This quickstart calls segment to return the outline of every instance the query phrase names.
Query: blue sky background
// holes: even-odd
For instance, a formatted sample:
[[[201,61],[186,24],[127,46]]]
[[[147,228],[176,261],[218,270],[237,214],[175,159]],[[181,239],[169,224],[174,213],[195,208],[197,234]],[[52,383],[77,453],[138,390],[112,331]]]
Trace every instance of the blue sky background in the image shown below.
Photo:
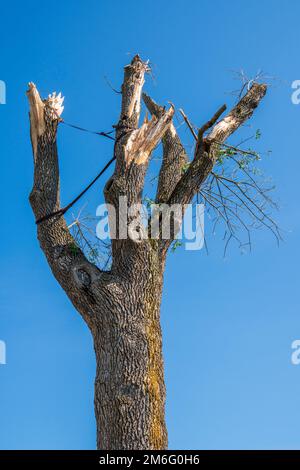
[[[0,365],[0,449],[95,449],[95,425],[93,411],[94,356],[91,338],[87,328],[52,276],[37,242],[34,220],[28,201],[33,171],[25,91],[28,80],[36,82],[42,94],[62,90],[66,97],[64,116],[66,120],[94,129],[107,130],[118,120],[120,98],[105,84],[104,75],[116,86],[120,87],[124,66],[137,51],[153,64],[155,79],[148,78],[145,88],[160,103],[172,102],[186,111],[194,122],[200,125],[207,120],[224,101],[229,105],[235,101],[229,92],[239,87],[231,71],[243,68],[251,77],[261,68],[270,75],[277,77],[251,123],[262,132],[258,150],[272,150],[272,156],[262,163],[277,185],[276,196],[282,207],[277,219],[285,230],[285,242],[278,248],[270,234],[262,231],[255,234],[252,255],[242,255],[233,246],[224,260],[220,238],[209,237],[210,253],[179,250],[168,258],[162,313],[167,390],[167,415],[170,449],[203,449],[300,448],[300,368],[291,364],[291,342],[300,338],[299,283],[299,151],[300,107],[291,103],[291,82],[300,78],[299,49],[299,26],[300,4],[297,0],[209,1],[132,1],[32,2],[2,2],[0,77],[7,85],[7,104],[0,107],[1,133],[1,295],[0,338],[7,343],[7,366]],[[110,142],[62,126],[59,131],[59,148],[62,184],[62,200],[65,204],[90,180],[110,157],[112,148]],[[102,200],[103,179],[86,197],[92,214]],[[246,129],[232,141],[236,141],[252,129]],[[183,133],[183,140],[189,141],[188,132]]]

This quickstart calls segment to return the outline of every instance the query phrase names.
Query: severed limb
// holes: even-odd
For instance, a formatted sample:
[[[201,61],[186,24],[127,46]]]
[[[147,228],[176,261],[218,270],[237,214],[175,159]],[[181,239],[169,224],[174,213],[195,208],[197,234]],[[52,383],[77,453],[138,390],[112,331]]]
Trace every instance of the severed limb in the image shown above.
[[[158,144],[171,124],[174,111],[173,105],[162,115],[158,117],[154,115],[150,121],[146,118],[139,128],[139,121],[142,89],[144,82],[144,75],[149,69],[147,62],[143,62],[137,54],[124,70],[124,80],[122,86],[122,107],[119,121],[116,126],[116,142],[114,151],[116,159],[116,166],[114,174],[107,184],[105,190],[105,194],[107,202],[113,203],[116,208],[118,203],[117,199],[120,194],[128,196],[128,203],[132,204],[141,202],[141,195],[144,184],[145,175],[147,170],[151,153]]]
[[[106,202],[113,206],[116,214],[116,222],[115,226],[116,232],[119,236],[121,223],[120,214],[120,200],[125,197],[128,210],[134,206],[141,204],[143,190],[151,153],[161,140],[171,124],[175,109],[172,105],[165,113],[159,116],[152,115],[151,121],[146,117],[140,127],[139,122],[142,89],[144,82],[144,76],[149,68],[147,62],[143,62],[137,54],[129,65],[125,67],[122,88],[122,107],[119,121],[116,126],[116,141],[114,149],[116,164],[114,173],[106,184],[104,192]],[[127,239],[117,236],[112,242],[112,252],[113,262],[119,262],[122,253],[129,252],[135,256],[139,256],[140,248],[137,246],[131,251],[131,238],[128,230]],[[136,220],[141,232],[143,227],[141,214],[139,211],[131,217]],[[127,224],[128,228],[132,219],[128,216]]]
[[[186,164],[189,162],[188,157],[174,126],[173,122],[172,122],[162,138],[163,152],[163,156],[162,163],[159,174],[156,198],[156,203],[162,203],[167,202],[171,194],[181,177]],[[150,113],[158,119],[166,113],[166,109],[159,105],[145,93],[143,93],[143,99]]]
[[[30,82],[27,94],[30,107],[30,129],[34,160],[34,179],[33,186],[30,196],[30,201],[36,220],[60,209],[60,184],[58,158],[56,138],[58,124],[63,110],[61,94],[54,93],[44,100],[40,96],[36,86]],[[100,270],[88,261],[83,253],[77,245],[68,228],[64,217],[54,217],[37,225],[37,232],[39,242],[54,275],[71,300],[91,328],[95,320],[92,315],[90,307],[97,302],[96,290],[94,288],[102,274]]]
[[[245,95],[229,113],[222,119],[216,123],[217,120],[225,109],[224,107],[220,108],[214,116],[203,126],[200,129],[197,136],[197,144],[193,160],[185,173],[178,182],[169,199],[168,204],[180,204],[183,206],[192,202],[193,198],[198,192],[205,181],[212,171],[217,160],[221,144],[252,116],[254,111],[265,94],[267,88],[265,84],[254,83]],[[163,249],[166,250],[173,240],[167,240],[163,242]],[[208,135],[204,133],[211,129]]]

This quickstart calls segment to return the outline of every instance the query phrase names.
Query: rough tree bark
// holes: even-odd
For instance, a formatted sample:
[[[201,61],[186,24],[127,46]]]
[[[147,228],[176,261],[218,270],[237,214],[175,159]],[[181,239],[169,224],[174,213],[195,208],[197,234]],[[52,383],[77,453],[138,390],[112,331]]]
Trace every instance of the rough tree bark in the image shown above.
[[[69,231],[64,216],[55,216],[37,225],[37,237],[53,274],[87,324],[93,336],[97,366],[95,385],[95,411],[97,427],[97,448],[102,449],[166,449],[168,441],[165,420],[165,388],[163,368],[160,309],[166,254],[172,240],[152,240],[112,239],[112,269],[108,272],[102,271],[87,260],[84,254],[78,247],[74,250],[75,241]],[[266,91],[266,86],[255,83],[247,93],[226,117],[216,124],[214,119],[200,132],[194,158],[186,172],[181,172],[188,159],[172,122],[174,111],[173,105],[168,110],[156,104],[147,94],[142,96],[153,118],[149,122],[147,117],[139,128],[139,119],[143,84],[148,65],[136,55],[125,70],[122,88],[122,105],[120,118],[116,128],[116,140],[114,150],[116,163],[113,175],[106,184],[104,194],[106,202],[118,209],[120,196],[127,196],[128,206],[142,202],[143,185],[151,153],[161,139],[163,144],[163,162],[160,170],[156,202],[185,204],[190,203],[214,165],[218,143],[223,142],[242,124],[249,118]],[[34,84],[30,83],[27,93],[30,105],[31,138],[34,158],[34,182],[30,197],[30,201],[36,220],[57,210],[60,206],[59,170],[56,140],[57,129],[62,111],[62,98],[53,94],[43,101]],[[202,135],[208,128],[213,128],[207,136]]]

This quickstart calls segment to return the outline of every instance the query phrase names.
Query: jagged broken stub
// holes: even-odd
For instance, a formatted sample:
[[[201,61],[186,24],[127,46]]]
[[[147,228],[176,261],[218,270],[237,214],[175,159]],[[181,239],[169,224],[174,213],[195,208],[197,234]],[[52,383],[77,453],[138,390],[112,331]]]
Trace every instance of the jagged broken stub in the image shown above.
[[[26,93],[29,101],[30,109],[30,126],[31,138],[33,149],[34,157],[36,157],[37,150],[37,146],[38,138],[44,133],[46,128],[45,123],[45,115],[44,111],[46,105],[50,110],[49,116],[53,120],[60,120],[60,117],[64,109],[63,105],[64,98],[60,92],[57,96],[56,92],[49,95],[47,99],[42,100],[36,86],[33,82],[29,82],[28,89]]]
[[[177,133],[174,125],[172,121],[169,127],[169,130],[171,134],[171,135],[174,139],[177,135]]]
[[[161,106],[154,101],[151,97],[144,92],[142,94],[143,100],[148,109],[152,115],[154,115],[158,118],[160,118],[166,111],[165,112],[165,107]],[[172,121],[168,129],[170,134],[173,139],[177,137],[177,133],[174,125]]]
[[[142,125],[139,129],[133,131],[127,141],[125,148],[125,155],[126,167],[133,161],[138,165],[145,164],[147,161],[152,151],[164,135],[165,131],[170,127],[175,110],[172,104],[168,111],[158,120],[154,114],[149,122],[147,116]]]
[[[145,73],[149,71],[149,66],[148,61],[144,62],[137,54],[132,60],[130,64],[124,67],[125,73],[123,88],[122,99],[123,99],[122,106],[122,115],[126,115],[130,119],[134,114],[138,120],[140,112],[140,105],[142,89],[145,81],[144,77]]]
[[[151,97],[144,92],[142,94],[143,100],[148,109],[153,116],[153,114],[158,118],[160,118],[163,114],[165,112],[165,108],[156,103]]]
[[[258,105],[260,101],[265,95],[268,87],[264,84],[254,83],[243,98],[239,102],[225,117],[216,124],[210,133],[207,137],[207,140],[224,142],[227,138],[241,126],[245,121],[251,117],[255,109]]]

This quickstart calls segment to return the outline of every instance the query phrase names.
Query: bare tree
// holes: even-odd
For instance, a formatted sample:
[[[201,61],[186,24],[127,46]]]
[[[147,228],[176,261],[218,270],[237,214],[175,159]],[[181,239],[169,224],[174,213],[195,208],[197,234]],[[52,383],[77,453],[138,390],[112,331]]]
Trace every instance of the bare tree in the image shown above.
[[[31,138],[34,158],[34,182],[30,197],[31,206],[37,221],[37,236],[53,274],[88,326],[93,336],[97,367],[95,383],[95,411],[97,426],[97,448],[102,449],[166,449],[168,443],[165,419],[165,390],[160,319],[160,310],[166,255],[176,236],[176,230],[172,230],[170,239],[142,239],[137,242],[130,237],[125,238],[117,237],[111,241],[112,263],[110,270],[102,270],[89,261],[71,233],[60,209],[60,185],[56,135],[62,109],[62,98],[53,94],[43,101],[34,84],[30,83],[27,93],[30,105]],[[159,174],[156,198],[157,203],[186,205],[193,202],[197,193],[225,224],[230,238],[237,237],[237,225],[249,232],[249,221],[243,220],[243,214],[270,228],[277,234],[276,225],[266,211],[264,205],[268,200],[267,193],[257,183],[239,159],[240,149],[234,149],[224,142],[249,119],[266,92],[266,85],[253,82],[230,112],[221,119],[225,106],[219,109],[213,117],[197,131],[190,125],[196,141],[195,153],[190,161],[173,124],[174,107],[163,108],[142,92],[144,78],[150,67],[138,55],[125,67],[120,118],[115,128],[115,140],[114,149],[115,169],[104,190],[105,201],[113,206],[118,214],[120,196],[126,196],[128,206],[141,203],[146,174],[152,152],[161,141],[163,146],[163,158]],[[146,118],[139,128],[139,121],[142,96],[152,118]],[[222,156],[235,165],[244,177],[239,179],[233,167],[226,170],[220,163]],[[257,202],[257,195],[264,201]],[[117,234],[120,222],[117,218]]]

